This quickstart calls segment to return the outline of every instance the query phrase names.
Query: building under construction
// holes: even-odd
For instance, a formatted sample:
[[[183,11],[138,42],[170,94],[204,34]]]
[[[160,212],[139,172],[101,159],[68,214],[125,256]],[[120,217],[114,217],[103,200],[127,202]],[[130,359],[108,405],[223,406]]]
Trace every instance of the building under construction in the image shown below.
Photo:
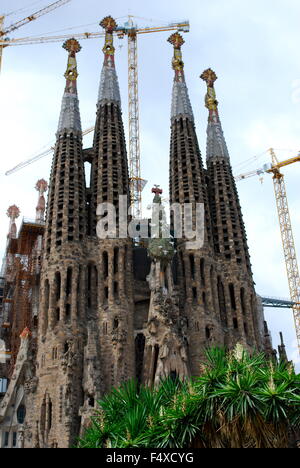
[[[199,375],[199,363],[207,346],[220,345],[232,348],[239,342],[247,350],[260,349],[269,355],[273,352],[268,331],[264,323],[263,310],[257,301],[242,214],[228,151],[222,129],[214,85],[217,77],[212,69],[205,70],[201,76],[206,88],[205,104],[208,111],[206,169],[203,163],[196,134],[193,111],[185,79],[182,53],[183,39],[177,31],[168,39],[173,48],[174,77],[171,108],[170,160],[170,202],[180,207],[189,204],[196,209],[197,204],[204,206],[204,227],[203,244],[191,247],[184,229],[181,238],[175,235],[176,217],[171,213],[171,237],[165,238],[139,239],[120,235],[124,221],[121,217],[119,196],[126,196],[130,204],[130,181],[118,81],[115,64],[114,32],[117,26],[113,18],[107,17],[100,23],[105,30],[104,61],[100,80],[93,148],[83,149],[82,134],[77,85],[78,76],[76,58],[81,48],[76,39],[70,39],[63,45],[68,53],[65,90],[63,97],[49,187],[46,218],[44,223],[46,182],[38,181],[39,200],[35,222],[24,220],[17,236],[15,221],[19,213],[17,207],[11,207],[9,214],[11,220],[5,261],[0,284],[1,338],[6,342],[7,362],[2,370],[10,383],[0,403],[0,432],[2,447],[49,448],[66,448],[71,446],[89,423],[99,399],[114,386],[133,378],[148,385],[155,385],[164,377],[184,378]],[[99,237],[98,225],[105,213],[97,208],[109,203],[116,208],[115,236]],[[85,161],[91,164],[91,184],[86,184],[84,167]],[[154,187],[154,204],[161,206],[161,189]],[[130,215],[125,220],[126,227],[132,220]],[[196,223],[193,215],[191,225]]]

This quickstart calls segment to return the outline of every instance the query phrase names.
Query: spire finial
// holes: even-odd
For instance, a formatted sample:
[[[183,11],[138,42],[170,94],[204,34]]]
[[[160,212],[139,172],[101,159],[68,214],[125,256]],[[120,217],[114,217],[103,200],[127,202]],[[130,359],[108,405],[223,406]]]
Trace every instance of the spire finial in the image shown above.
[[[67,81],[66,86],[66,93],[73,94],[77,94],[77,88],[76,84],[78,76],[77,66],[76,55],[81,49],[79,42],[75,39],[71,38],[64,43],[62,47],[68,51],[69,55],[68,60],[67,69],[64,75]]]
[[[115,68],[115,49],[113,43],[113,33],[117,28],[117,23],[111,16],[107,16],[100,22],[100,26],[105,30],[105,43],[103,49],[104,57],[104,61],[102,70],[99,90],[98,103],[108,102],[108,101],[117,103],[120,105],[121,101],[118,81]]]
[[[169,37],[167,41],[174,46],[174,55],[172,61],[172,67],[175,72],[174,82],[172,96],[172,100],[171,119],[178,118],[185,116],[191,120],[194,120],[191,104],[189,99],[188,92],[185,80],[184,71],[184,63],[182,59],[182,55],[181,48],[185,42],[182,36],[177,32]]]
[[[43,179],[42,179],[37,182],[35,189],[39,192],[39,196],[38,203],[36,209],[36,222],[40,222],[40,223],[44,222],[45,206],[45,201],[44,194],[48,189],[48,183]]]
[[[115,20],[110,16],[106,16],[100,23],[100,25],[106,32],[111,33],[117,28],[117,24]]]
[[[20,215],[20,209],[15,205],[13,205],[8,208],[7,215],[10,219],[10,223],[8,236],[6,237],[13,239],[15,239],[17,234],[17,229],[15,221]]]
[[[174,47],[175,48],[180,49],[181,47],[185,42],[182,36],[177,32],[175,33],[174,33],[169,37],[167,41],[173,45]]]
[[[216,93],[214,88],[214,84],[217,79],[216,73],[210,68],[208,68],[201,74],[200,78],[207,83],[207,92],[205,98],[205,105],[209,112],[208,120],[207,137],[207,158],[208,160],[215,157],[221,157],[229,159],[229,155],[221,124],[218,111],[218,102],[216,98]]]
[[[214,112],[217,116],[218,110],[218,102],[216,98],[216,95],[214,87],[214,83],[217,79],[217,75],[216,74],[213,70],[209,68],[209,69],[205,70],[200,77],[200,78],[206,82],[207,86],[207,93],[205,99],[205,104],[207,108],[208,108],[210,112],[210,117]]]
[[[63,97],[61,111],[58,128],[58,134],[67,130],[75,130],[81,133],[81,123],[77,90],[77,80],[78,76],[77,67],[76,54],[82,49],[79,43],[75,38],[70,38],[62,46],[68,53],[68,60],[67,69],[65,73],[66,85]]]
[[[182,46],[185,42],[182,36],[177,32],[176,32],[169,37],[167,41],[173,45],[174,49],[174,54],[172,62],[172,66],[175,71],[175,80],[180,82],[184,81],[184,63],[182,59],[182,55],[181,48]]]
[[[105,65],[110,66],[108,67],[114,68],[114,59],[115,49],[113,43],[113,31],[117,29],[117,24],[115,20],[110,16],[106,16],[100,23],[100,26],[106,31],[105,38],[105,43],[103,48],[103,52],[105,56]]]

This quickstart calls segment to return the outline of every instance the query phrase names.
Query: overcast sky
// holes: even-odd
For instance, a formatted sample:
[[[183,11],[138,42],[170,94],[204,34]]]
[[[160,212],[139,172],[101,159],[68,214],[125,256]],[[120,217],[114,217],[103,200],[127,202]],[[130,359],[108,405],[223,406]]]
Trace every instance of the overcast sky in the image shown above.
[[[191,30],[185,37],[183,52],[187,82],[195,117],[200,147],[205,161],[207,110],[204,106],[205,85],[199,77],[203,70],[211,66],[217,73],[216,89],[223,128],[231,157],[234,173],[238,174],[258,168],[271,159],[265,150],[275,147],[279,160],[296,155],[300,147],[300,59],[299,54],[300,32],[299,26],[300,4],[298,0],[184,0],[161,1],[113,0],[104,3],[97,0],[72,0],[71,2],[12,33],[10,37],[43,36],[47,33],[63,34],[99,31],[98,22],[109,13],[121,24],[126,21],[126,15],[131,14],[139,17],[136,21],[139,25],[158,26],[186,19],[190,20]],[[4,175],[5,171],[51,146],[54,142],[63,90],[67,55],[59,43],[11,47],[4,50],[3,67],[0,79],[0,156],[0,256],[4,254],[8,222],[5,211],[13,202],[19,206],[24,217],[34,218],[37,194],[34,189],[36,181],[42,177],[49,179],[51,160],[50,156],[8,177]],[[167,43],[168,33],[158,33],[139,37],[139,72],[142,176],[149,181],[145,190],[148,194],[153,184],[160,184],[168,197],[168,178],[171,94],[173,74],[171,67],[172,47]],[[266,175],[263,184],[255,177],[239,183],[238,187],[247,231],[257,292],[262,295],[289,298],[289,293],[271,176]],[[79,79],[78,83],[83,129],[94,124],[99,80],[103,57],[103,39],[81,41],[82,50],[78,56]],[[274,346],[279,345],[278,333],[283,330],[289,357],[300,363],[296,349],[296,340],[292,311],[268,309],[265,314],[272,332]],[[296,244],[298,250],[300,243],[300,214],[298,206],[299,193],[300,163],[284,169]],[[6,18],[6,26],[49,4],[52,0],[0,0],[0,14],[27,8]],[[116,42],[116,61],[122,96],[125,128],[127,133],[127,55],[126,40]],[[85,147],[91,146],[92,136],[84,139]]]

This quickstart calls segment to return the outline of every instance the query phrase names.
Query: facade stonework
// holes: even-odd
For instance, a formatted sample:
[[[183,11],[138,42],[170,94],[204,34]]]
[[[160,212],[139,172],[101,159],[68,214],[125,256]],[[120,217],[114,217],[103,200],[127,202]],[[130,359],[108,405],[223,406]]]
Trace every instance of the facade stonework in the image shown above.
[[[103,65],[100,82],[93,148],[83,150],[77,83],[78,76],[76,58],[81,46],[73,39],[67,41],[64,46],[68,53],[68,66],[49,187],[46,223],[43,222],[43,197],[39,202],[36,215],[44,240],[37,251],[42,270],[34,278],[34,290],[39,292],[39,300],[22,321],[22,327],[28,327],[12,367],[12,378],[6,395],[0,404],[0,426],[11,410],[12,398],[15,387],[22,390],[22,404],[26,409],[26,417],[19,432],[24,448],[71,448],[88,425],[100,398],[113,387],[133,378],[146,385],[156,385],[164,377],[185,379],[200,374],[200,363],[206,347],[220,345],[230,348],[240,343],[248,350],[258,349],[270,354],[272,349],[262,311],[257,302],[241,209],[220,121],[214,87],[215,73],[207,69],[201,77],[207,82],[206,106],[209,112],[207,135],[207,169],[203,164],[196,133],[193,113],[185,80],[181,48],[184,41],[178,33],[172,35],[168,41],[174,46],[173,68],[175,73],[172,97],[170,159],[170,202],[182,205],[186,203],[204,205],[204,245],[193,249],[188,248],[186,237],[137,241],[128,237],[100,239],[97,235],[97,223],[102,215],[97,210],[99,204],[110,203],[118,208],[119,196],[129,195],[128,165],[119,88],[115,65],[113,33],[117,26],[113,18],[107,17],[100,23],[106,32]],[[87,187],[84,164],[91,164],[91,181]],[[161,191],[156,186],[154,202],[161,205]],[[117,209],[116,232],[120,232],[120,214]],[[171,212],[171,233],[174,234],[174,217]],[[30,249],[38,249],[35,243]],[[40,197],[43,190],[40,183]]]

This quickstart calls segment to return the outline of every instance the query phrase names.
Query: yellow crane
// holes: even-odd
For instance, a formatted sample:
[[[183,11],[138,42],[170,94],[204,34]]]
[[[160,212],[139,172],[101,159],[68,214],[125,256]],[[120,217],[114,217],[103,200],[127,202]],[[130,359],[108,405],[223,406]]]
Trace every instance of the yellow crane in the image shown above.
[[[280,228],[286,267],[291,300],[295,304],[293,308],[296,333],[298,344],[298,348],[300,353],[300,278],[294,239],[291,220],[288,203],[288,200],[284,176],[281,171],[282,168],[300,161],[300,153],[295,157],[279,162],[273,149],[269,150],[272,160],[272,164],[266,164],[263,168],[234,177],[238,181],[243,180],[256,175],[261,175],[265,173],[272,174],[273,178],[274,189]]]
[[[70,2],[72,0],[59,0],[38,11],[17,22],[12,24],[6,28],[4,27],[5,15],[0,15],[0,39],[23,26],[33,21],[46,14],[47,14],[65,4]],[[10,41],[8,38],[6,38],[0,42],[0,73],[1,71],[2,63],[3,49],[9,45]]]
[[[139,104],[138,83],[138,56],[137,37],[141,34],[148,34],[158,32],[172,31],[189,32],[190,25],[187,20],[162,26],[150,27],[138,27],[133,21],[134,16],[128,15],[128,21],[123,25],[118,27],[114,34],[120,39],[128,37],[128,110],[129,132],[129,161],[130,187],[132,207],[132,214],[134,218],[141,218],[142,212],[142,191],[147,181],[141,178],[140,144]],[[5,40],[0,41],[0,48],[4,47],[25,45],[43,43],[62,42],[71,37],[69,33],[68,35],[37,37],[29,37]],[[104,32],[100,31],[98,32],[85,32],[72,34],[73,37],[79,40],[86,39],[92,39],[104,36]],[[17,166],[6,173],[8,175],[37,160],[41,157],[35,157]],[[43,153],[42,157],[47,155]]]

